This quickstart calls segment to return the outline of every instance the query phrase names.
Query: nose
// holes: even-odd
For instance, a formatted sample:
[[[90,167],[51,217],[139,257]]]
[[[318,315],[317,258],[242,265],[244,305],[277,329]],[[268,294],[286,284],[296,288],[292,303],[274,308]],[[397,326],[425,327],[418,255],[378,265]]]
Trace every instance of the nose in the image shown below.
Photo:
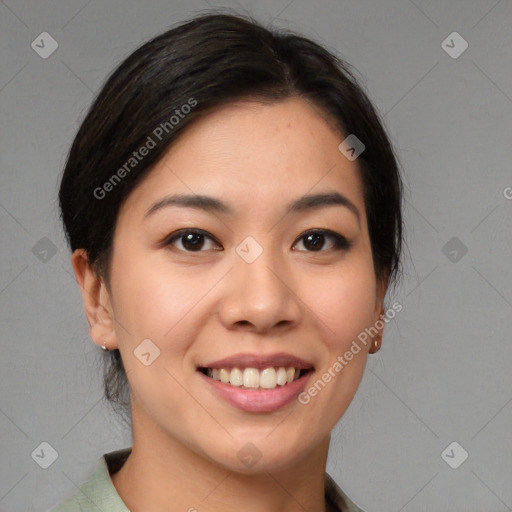
[[[303,304],[296,292],[290,270],[285,268],[284,262],[278,265],[277,259],[272,257],[269,251],[264,251],[254,262],[248,263],[237,256],[235,266],[227,276],[228,280],[219,313],[220,319],[225,328],[229,330],[238,329],[259,333],[275,330],[282,331],[290,329],[299,324],[303,314]]]

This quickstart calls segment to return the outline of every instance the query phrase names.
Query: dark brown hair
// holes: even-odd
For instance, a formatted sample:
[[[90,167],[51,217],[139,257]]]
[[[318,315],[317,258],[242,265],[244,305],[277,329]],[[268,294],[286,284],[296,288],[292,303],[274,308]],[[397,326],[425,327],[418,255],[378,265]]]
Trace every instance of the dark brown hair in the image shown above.
[[[152,39],[130,54],[113,72],[104,84],[82,123],[71,147],[62,177],[59,194],[62,221],[71,249],[85,248],[91,267],[109,284],[113,236],[120,207],[137,184],[147,175],[180,133],[196,119],[234,100],[255,99],[271,103],[298,95],[307,101],[332,123],[333,128],[346,135],[353,134],[364,143],[365,149],[357,160],[361,173],[371,246],[376,276],[394,283],[399,273],[402,238],[402,186],[397,161],[385,130],[376,112],[348,64],[317,43],[288,31],[266,28],[251,18],[222,13],[200,15]],[[106,397],[114,407],[119,404],[123,410],[129,409],[129,388],[119,350],[107,352],[104,379]],[[148,136],[155,145],[140,161],[131,160],[134,152],[148,144]]]

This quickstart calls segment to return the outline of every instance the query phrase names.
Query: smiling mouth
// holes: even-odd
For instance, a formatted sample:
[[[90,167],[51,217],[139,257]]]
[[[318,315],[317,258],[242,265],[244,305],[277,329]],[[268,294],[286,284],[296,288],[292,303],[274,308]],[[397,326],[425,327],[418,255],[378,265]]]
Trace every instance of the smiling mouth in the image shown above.
[[[313,371],[314,368],[302,369],[291,367],[275,367],[269,366],[260,371],[256,368],[251,367],[243,368],[238,367],[228,368],[213,368],[199,367],[198,370],[208,377],[233,387],[250,390],[265,389],[273,389],[285,386],[293,382],[302,378]]]

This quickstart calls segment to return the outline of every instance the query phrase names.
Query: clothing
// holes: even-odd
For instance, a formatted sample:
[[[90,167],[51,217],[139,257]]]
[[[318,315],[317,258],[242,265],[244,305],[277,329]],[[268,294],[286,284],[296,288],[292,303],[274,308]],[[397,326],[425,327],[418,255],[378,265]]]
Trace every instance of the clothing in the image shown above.
[[[104,454],[97,465],[96,469],[90,478],[80,486],[79,491],[73,496],[60,504],[49,512],[130,512],[122,500],[112,482],[110,476],[120,469],[131,452],[131,447]],[[325,472],[325,490],[326,502],[331,504],[338,512],[364,512],[355,505],[341,490],[329,474]]]

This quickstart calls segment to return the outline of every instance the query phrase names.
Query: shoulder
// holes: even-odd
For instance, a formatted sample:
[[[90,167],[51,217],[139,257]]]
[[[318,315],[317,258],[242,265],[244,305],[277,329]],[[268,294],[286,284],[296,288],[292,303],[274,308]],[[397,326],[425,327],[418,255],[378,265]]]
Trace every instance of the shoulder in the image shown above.
[[[336,510],[340,512],[366,512],[361,509],[353,502],[349,498],[342,490],[328,473],[325,473],[325,493],[327,502]]]
[[[47,512],[96,512],[99,510],[109,510],[109,512],[128,512],[128,510],[118,494],[111,480],[110,475],[116,472],[124,463],[131,451],[131,447],[104,454],[100,459],[93,474],[79,488],[77,493],[59,504]]]
[[[83,512],[75,496],[73,496],[58,505],[54,508],[47,512]]]

